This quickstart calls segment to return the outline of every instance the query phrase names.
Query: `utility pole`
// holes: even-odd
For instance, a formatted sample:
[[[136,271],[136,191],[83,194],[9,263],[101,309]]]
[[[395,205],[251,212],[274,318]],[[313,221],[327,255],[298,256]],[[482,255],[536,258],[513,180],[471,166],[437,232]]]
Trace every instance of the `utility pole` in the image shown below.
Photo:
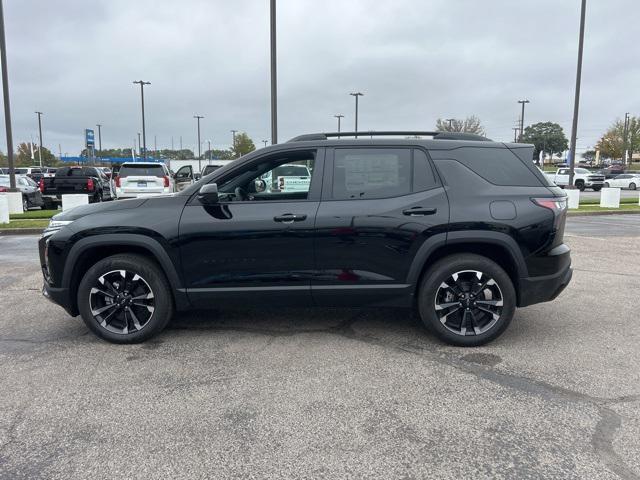
[[[353,92],[355,93],[350,93],[350,95],[355,97],[355,138],[358,138],[357,131],[358,133],[358,98],[359,96],[363,96],[364,94],[360,92]]]
[[[138,153],[140,157],[142,153],[141,148],[141,139],[140,141],[141,136],[140,132],[137,133],[138,139]],[[145,157],[143,158],[146,158],[146,154]]]
[[[208,140],[208,158],[210,164],[211,158],[211,142],[212,141]]]
[[[627,164],[628,157],[627,153],[628,145],[629,121],[630,120],[629,116],[629,112],[625,113],[625,114],[623,134],[623,165]]]
[[[8,76],[5,30],[4,16],[3,11],[3,0],[0,0],[0,49],[3,90],[3,94],[5,121],[7,152],[8,165],[10,180],[10,192],[16,192],[16,184],[14,164],[14,158],[12,134],[12,128],[10,110],[10,104]]]
[[[140,80],[138,81],[133,81],[134,84],[140,84],[141,92],[141,99],[142,121],[142,128],[143,150],[143,157],[145,160],[147,156],[146,145],[146,139],[145,120],[144,97],[144,85],[149,85],[152,83]]]
[[[236,134],[238,130],[229,130],[232,132],[233,140],[233,144],[232,149],[234,149],[235,151],[236,143]]]
[[[34,113],[36,113],[38,117],[39,137],[39,147],[38,151],[39,159],[39,165],[41,169],[42,167],[42,133],[41,120],[42,112],[37,111]]]
[[[197,131],[198,151],[198,160],[199,170],[200,174],[202,172],[201,163],[201,153],[200,132],[200,120],[204,118],[203,116],[196,115],[195,114],[193,118],[197,119]]]
[[[530,103],[529,100],[524,99],[526,100],[518,100],[517,104],[519,102],[522,106],[520,121],[520,135],[518,141],[522,141],[524,125],[524,116],[525,104]]]
[[[96,126],[98,127],[98,131],[99,149],[100,154],[102,149],[101,146],[101,124],[96,124]]]
[[[276,0],[270,0],[270,56],[271,78],[271,142],[273,145],[277,144],[277,72],[276,39]]]
[[[337,114],[333,116],[336,118],[337,118],[338,128],[337,133],[338,131],[338,134],[341,132],[341,119],[345,116],[341,114]],[[337,137],[340,138],[340,135]]]
[[[580,24],[576,78],[573,119],[571,135],[570,152],[569,179],[568,188],[574,188],[573,180],[574,178],[575,160],[579,106],[581,79],[583,53],[586,7],[586,0],[582,0],[581,5]]]

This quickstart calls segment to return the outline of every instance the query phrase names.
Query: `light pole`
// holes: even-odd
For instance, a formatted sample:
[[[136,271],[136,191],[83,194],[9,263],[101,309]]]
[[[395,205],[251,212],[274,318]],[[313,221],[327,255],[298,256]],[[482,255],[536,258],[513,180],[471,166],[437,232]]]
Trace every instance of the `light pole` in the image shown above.
[[[101,124],[96,124],[96,125],[98,129],[98,133],[99,147],[99,151],[101,154]]]
[[[359,96],[363,96],[364,94],[360,92],[352,92],[354,93],[350,93],[350,95],[355,97],[355,138],[358,138],[357,131],[358,133],[358,98]]]
[[[629,126],[629,120],[630,120],[628,111],[625,115],[623,133],[623,164],[624,166],[627,162],[627,156],[628,158],[627,151],[628,140]]]
[[[37,111],[34,113],[36,113],[38,117],[39,137],[39,146],[38,150],[39,160],[39,165],[41,169],[42,167],[42,133],[41,120],[42,112]]]
[[[581,5],[580,24],[576,78],[573,118],[571,136],[570,150],[569,181],[568,188],[574,188],[573,182],[574,176],[577,132],[581,78],[583,51],[585,22],[586,4],[586,0],[582,0]]]
[[[143,151],[143,157],[145,160],[147,155],[146,148],[146,139],[145,120],[144,97],[144,85],[149,85],[152,83],[140,80],[138,81],[133,81],[134,84],[140,84],[141,92],[141,99],[142,121],[142,129]]]
[[[520,128],[518,125],[517,127],[513,127],[514,133],[514,143],[518,142],[517,141],[517,135],[520,129]]]
[[[193,118],[197,119],[197,132],[198,152],[198,160],[199,170],[200,174],[202,172],[201,163],[201,154],[200,133],[200,120],[204,118],[203,116],[196,115],[195,114]]]
[[[137,133],[138,139],[138,153],[140,157],[142,155],[141,146],[141,139],[140,141],[141,136],[140,132]],[[146,159],[146,156],[145,157]]]
[[[211,158],[211,142],[212,141],[208,140],[208,158],[210,164]]]
[[[236,134],[238,130],[230,130],[232,134],[233,140],[232,139],[233,143],[232,149],[235,150],[236,144]],[[238,152],[233,152],[236,153]]]
[[[268,140],[262,140],[262,141],[264,144],[265,149],[267,146]]]
[[[276,0],[270,0],[270,56],[271,78],[271,142],[273,145],[277,144],[277,79],[276,34]]]
[[[524,99],[526,100],[518,100],[517,104],[518,103],[522,104],[520,123],[520,132],[519,141],[521,142],[522,140],[524,124],[524,116],[525,104],[530,103],[529,100]]]
[[[336,118],[337,118],[338,128],[337,133],[338,131],[338,134],[341,132],[341,119],[345,116],[341,114],[337,114],[333,116]],[[340,135],[337,137],[340,138]]]
[[[12,130],[10,110],[10,102],[8,80],[8,74],[6,48],[5,27],[3,9],[3,1],[0,0],[0,48],[3,91],[5,122],[8,164],[10,180],[10,192],[16,192],[16,185],[13,152]]]

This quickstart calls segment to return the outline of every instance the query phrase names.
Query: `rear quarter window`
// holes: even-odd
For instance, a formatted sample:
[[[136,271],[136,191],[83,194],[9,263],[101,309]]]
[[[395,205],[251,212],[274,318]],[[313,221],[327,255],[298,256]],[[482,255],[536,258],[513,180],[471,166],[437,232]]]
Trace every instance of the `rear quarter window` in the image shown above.
[[[446,151],[434,150],[429,152],[434,159],[444,159],[455,160],[492,184],[502,186],[521,186],[538,187],[545,184],[538,177],[520,158],[507,148],[467,147],[462,147]]]

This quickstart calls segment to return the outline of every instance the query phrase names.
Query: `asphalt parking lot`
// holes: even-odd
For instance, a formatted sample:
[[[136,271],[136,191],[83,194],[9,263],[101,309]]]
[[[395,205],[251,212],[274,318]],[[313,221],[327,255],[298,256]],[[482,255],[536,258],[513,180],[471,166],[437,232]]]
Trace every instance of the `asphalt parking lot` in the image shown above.
[[[91,336],[79,318],[72,318],[40,296],[41,277],[36,256],[36,237],[0,236],[0,478],[442,478],[640,478],[640,252],[640,215],[570,218],[565,239],[572,249],[575,270],[572,285],[554,302],[520,309],[508,331],[496,342],[482,348],[462,349],[445,346],[426,334],[413,316],[402,310],[315,310],[270,308],[201,312],[180,316],[161,336],[143,345],[115,346]]]

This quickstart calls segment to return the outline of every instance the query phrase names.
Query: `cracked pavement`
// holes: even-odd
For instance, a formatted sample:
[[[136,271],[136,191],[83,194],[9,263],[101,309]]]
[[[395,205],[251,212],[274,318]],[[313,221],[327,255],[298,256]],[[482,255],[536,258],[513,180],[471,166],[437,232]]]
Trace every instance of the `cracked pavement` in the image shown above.
[[[511,326],[500,339],[482,348],[462,349],[444,345],[425,333],[414,315],[403,310],[291,309],[266,308],[207,311],[180,315],[162,335],[142,345],[118,346],[102,342],[89,333],[79,318],[73,318],[43,298],[34,237],[0,237],[0,478],[257,478],[566,478],[640,479],[640,346],[638,292],[640,285],[640,215],[570,218],[565,239],[572,249],[575,271],[572,285],[555,301],[518,310]]]

